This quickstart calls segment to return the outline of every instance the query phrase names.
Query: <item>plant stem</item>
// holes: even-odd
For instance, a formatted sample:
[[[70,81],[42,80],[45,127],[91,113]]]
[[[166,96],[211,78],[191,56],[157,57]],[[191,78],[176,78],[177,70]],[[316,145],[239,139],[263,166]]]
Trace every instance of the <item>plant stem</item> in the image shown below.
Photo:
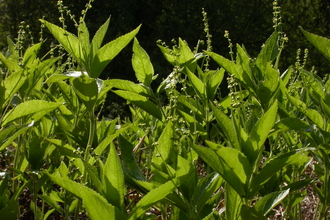
[[[83,160],[87,162],[88,159],[90,154],[90,150],[92,146],[94,139],[96,127],[96,123],[94,113],[94,108],[93,110],[89,112],[89,121],[90,123],[89,136]],[[75,212],[74,219],[74,220],[78,220],[79,216],[79,213],[82,203],[81,199],[79,199],[77,205]],[[82,183],[84,184],[87,182],[88,178],[87,172],[85,168],[83,172]]]

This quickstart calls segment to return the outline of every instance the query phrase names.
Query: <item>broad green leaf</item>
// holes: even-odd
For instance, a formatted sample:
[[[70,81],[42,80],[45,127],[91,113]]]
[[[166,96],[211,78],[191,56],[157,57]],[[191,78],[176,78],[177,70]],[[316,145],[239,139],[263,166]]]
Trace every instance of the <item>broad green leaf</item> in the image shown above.
[[[105,80],[105,84],[119,89],[128,91],[140,94],[141,95],[149,97],[151,95],[148,89],[144,86],[140,84],[135,84],[134,82],[126,80],[118,79],[112,79],[108,80]]]
[[[16,49],[15,43],[8,37],[7,36],[8,49],[8,53],[7,51],[6,57],[11,56],[18,58],[19,56],[19,51],[17,50]]]
[[[56,146],[57,150],[58,150],[62,153],[61,154],[70,158],[81,158],[81,156],[75,152],[76,150],[75,148],[61,140],[57,139],[47,139],[47,141],[48,141]]]
[[[209,200],[210,200],[215,193],[223,183],[223,179],[217,174],[210,174],[198,180],[197,186],[195,187],[192,199],[193,203],[193,204],[197,204],[197,211],[199,212],[207,202]]]
[[[330,49],[329,51],[330,45],[330,40],[324,37],[319,36],[308,32],[306,31],[301,27],[300,28],[301,30],[305,36],[313,45],[318,50],[328,59],[330,60]]]
[[[233,171],[239,178],[243,184],[246,184],[250,177],[252,173],[252,168],[247,157],[242,153],[238,150],[233,148],[228,147],[218,146],[217,150],[213,149],[217,154],[222,160],[222,161],[230,167],[231,171]],[[212,149],[212,144],[211,142],[207,142],[207,143]],[[215,146],[214,143],[213,146]]]
[[[260,213],[256,211],[255,207],[251,207],[244,204],[243,206],[242,204],[240,215],[242,216],[240,216],[242,220],[266,220],[266,217],[265,217]]]
[[[24,84],[27,78],[25,74],[24,74],[20,71],[13,73],[4,80],[4,97],[3,104],[1,101],[1,103],[3,106],[4,107],[12,98],[19,90]]]
[[[277,192],[275,192],[268,194],[265,196],[255,204],[255,207],[258,212],[263,214],[265,216],[277,206],[289,193],[290,191],[290,189],[288,189],[283,191]]]
[[[323,126],[324,124],[322,115],[317,111],[314,109],[307,108],[306,104],[298,99],[294,97],[290,96],[288,96],[289,99],[291,103],[293,103],[296,108],[301,112],[305,114],[311,121],[321,129],[323,129]]]
[[[275,130],[280,129],[284,131],[291,130],[301,131],[306,130],[310,128],[310,125],[305,122],[302,120],[297,118],[289,117],[290,118],[285,118],[277,122],[274,126],[274,128]]]
[[[207,95],[209,101],[213,100],[215,96],[219,86],[223,79],[225,70],[222,68],[219,70],[212,72],[207,82]]]
[[[234,125],[231,119],[220,110],[213,105],[211,105],[212,110],[217,122],[220,126],[226,137],[226,140],[230,143],[232,147],[238,150],[242,150],[241,149],[239,141],[239,137],[237,133]]]
[[[177,59],[177,60],[182,67],[185,66],[192,72],[194,72],[196,68],[196,63],[194,54],[189,47],[187,43],[180,38],[179,39],[179,50],[178,48],[179,55]]]
[[[169,121],[164,129],[157,142],[158,143],[154,150],[154,155],[153,153],[152,161],[153,165],[161,165],[165,163],[169,165],[173,165],[174,161],[174,155],[176,158],[176,154],[173,147],[173,134],[174,136],[173,129],[173,125],[171,121]]]
[[[308,156],[304,155],[303,155],[301,151],[290,151],[292,152],[285,153],[278,156],[273,157],[266,162],[260,171],[253,179],[250,190],[250,196],[254,196],[258,189],[272,177],[275,173],[279,171],[286,166],[290,164],[296,164],[301,163],[305,161],[307,163],[309,160]]]
[[[234,75],[237,76],[237,73],[239,69],[236,63],[227,59],[224,57],[220,55],[213,52],[205,51],[203,51],[207,54],[219,65],[225,69],[230,75]]]
[[[90,50],[90,38],[88,29],[85,22],[84,21],[80,21],[82,22],[79,22],[78,31],[78,37],[80,45],[81,57],[84,62],[84,66],[88,72],[89,68],[90,69],[87,63],[89,58]]]
[[[239,220],[241,219],[240,215],[241,209],[243,203],[241,198],[240,196],[230,185],[226,184],[225,187],[225,211],[226,219],[229,220]]]
[[[274,99],[276,99],[276,92],[279,87],[280,78],[279,73],[278,71],[273,68],[270,64],[271,63],[267,63],[262,71],[263,78],[262,80],[258,82],[257,88],[258,88],[256,92],[260,101],[260,102],[263,107],[263,109],[268,109],[270,105],[274,102]]]
[[[294,70],[295,69],[291,66],[286,70],[284,72],[280,77],[284,86],[286,86],[288,83]]]
[[[109,152],[107,160],[104,166],[103,177],[102,176],[103,188],[105,197],[108,201],[110,203],[123,211],[124,211],[123,207],[124,203],[124,179],[123,172],[122,170],[120,161],[115,148],[114,144],[110,144],[110,152]]]
[[[46,114],[51,111],[55,110],[57,108],[62,105],[62,103],[48,102],[49,101],[39,100],[31,100],[22,103],[18,105],[13,109],[8,112],[4,117],[2,124],[2,126],[4,126],[9,123],[17,119],[21,118],[25,116],[29,116],[34,114],[39,116],[38,113]],[[32,118],[33,120],[33,115]]]
[[[153,189],[144,196],[135,206],[131,211],[131,213],[129,217],[130,220],[134,220],[137,219],[142,216],[145,212],[147,210],[154,204],[159,201],[163,199],[170,193],[177,188],[177,179],[175,179],[167,182],[161,185],[157,188]]]
[[[134,146],[127,140],[121,135],[119,135],[118,140],[119,146],[121,150],[121,158],[123,162],[123,166],[127,167],[128,172],[129,170],[129,175],[135,179],[143,181],[144,180],[145,180],[144,176],[141,171],[137,163],[133,153]]]
[[[105,139],[104,138],[95,149],[93,153],[95,153],[97,155],[102,155],[102,153],[115,139],[129,127],[130,126],[126,126],[118,130],[113,134],[108,135]]]
[[[236,76],[235,76],[243,85],[253,96],[257,97],[256,92],[258,91],[256,87],[254,79],[257,77],[251,68],[250,64],[251,64],[250,58],[251,59],[245,50],[245,48],[243,48],[237,44],[237,56],[236,61],[239,67],[239,71],[238,71]]]
[[[160,120],[163,121],[163,115],[161,111],[158,106],[157,106],[152,102],[148,100],[145,96],[140,95],[133,92],[120,90],[117,90],[112,92],[131,102],[135,105],[139,107],[143,110],[147,112],[155,117]]]
[[[245,168],[243,167],[243,163],[240,163],[242,158],[245,158],[243,161],[246,161],[246,159],[240,152],[233,148],[227,148],[223,151],[230,154],[224,155],[219,156],[216,152],[208,148],[199,146],[194,144],[193,148],[202,159],[218,173],[219,173],[224,180],[241,196],[245,196],[245,185],[247,177],[249,174],[245,173]],[[249,173],[252,171],[247,168],[247,172]],[[241,174],[243,176],[237,176]]]
[[[90,53],[91,53],[90,57],[94,57],[98,50],[101,46],[105,35],[108,29],[110,21],[110,16],[103,25],[99,28],[95,34],[91,43],[91,49]]]
[[[139,82],[147,86],[150,86],[154,72],[153,66],[148,55],[144,49],[140,46],[138,41],[135,37],[134,39],[133,50],[134,53],[132,59],[132,65],[135,72],[135,74]]]
[[[204,83],[194,74],[187,68],[186,69],[186,73],[188,76],[196,93],[199,97],[204,103],[207,102],[206,97],[207,96],[206,92],[206,88]]]
[[[73,85],[77,95],[84,104],[88,110],[90,112],[94,110],[95,104],[98,97],[98,94],[101,89],[98,83],[98,81],[103,81],[98,79],[90,78],[84,74],[80,74],[82,75],[78,78],[73,79]]]
[[[174,66],[176,65],[176,59],[174,55],[173,56],[173,51],[167,47],[161,46],[162,45],[157,45],[160,49],[163,55],[168,62]]]
[[[66,51],[76,59],[79,64],[84,66],[83,63],[83,55],[81,54],[80,45],[79,39],[76,36],[60,27],[46,21],[42,19],[39,20],[48,28],[48,29],[52,34],[59,42],[65,49]]]
[[[33,62],[34,62],[37,56],[38,52],[39,51],[42,44],[41,43],[37,43],[39,44],[36,44],[28,48],[25,52],[23,56],[23,61],[22,61],[25,67],[26,66],[27,66]]]
[[[53,182],[67,190],[72,193],[76,196],[82,199],[85,209],[86,207],[88,217],[93,220],[114,219],[127,219],[125,215],[122,214],[120,210],[116,207],[108,203],[106,199],[99,194],[93,190],[81,184],[69,179],[52,175],[47,173]]]
[[[258,56],[256,61],[257,65],[261,65],[263,66],[275,59],[278,53],[278,47],[277,43],[278,39],[278,33],[276,32],[274,32],[267,40],[265,44],[262,48]]]
[[[17,72],[21,70],[21,67],[17,64],[19,64],[18,61],[18,57],[16,57],[12,55],[7,58],[1,53],[0,54],[0,61],[7,67],[11,74],[12,73]]]
[[[115,56],[117,56],[122,49],[127,46],[127,45],[135,36],[138,32],[140,28],[140,26],[135,29],[129,33],[118,38],[108,43],[99,49],[97,53],[93,58],[93,62],[92,60],[91,65],[90,77],[94,78],[98,78],[101,73],[103,70],[110,62]]]
[[[263,149],[264,142],[265,142],[271,129],[273,128],[277,114],[278,103],[277,100],[275,102],[269,109],[258,121],[254,126],[252,130],[249,135],[249,137],[247,141],[247,145],[242,150],[247,156],[248,157],[251,164],[257,164],[260,162],[258,161],[254,161],[256,160]]]
[[[3,129],[0,132],[0,151],[4,150],[7,147],[12,144],[15,139],[20,135],[24,133],[30,128],[32,127],[34,123],[32,121],[31,123],[24,125],[14,125],[10,127]]]

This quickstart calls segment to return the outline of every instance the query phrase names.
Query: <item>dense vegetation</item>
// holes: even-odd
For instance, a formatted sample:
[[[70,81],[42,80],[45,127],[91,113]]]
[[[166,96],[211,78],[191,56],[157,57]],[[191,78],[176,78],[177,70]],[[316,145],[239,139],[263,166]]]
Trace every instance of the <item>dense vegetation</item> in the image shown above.
[[[181,18],[197,7],[202,11],[200,20],[205,37],[204,44],[196,39],[195,47],[189,46],[194,39],[184,35],[182,29],[177,33],[173,31],[172,47],[159,40],[157,46],[163,58],[151,59],[139,39],[148,36],[143,34],[143,25],[137,24],[132,29],[129,23],[113,23],[124,29],[120,36],[107,40],[108,29],[111,25],[110,18],[100,16],[104,23],[97,28],[88,20],[89,14],[98,3],[90,1],[79,17],[75,18],[61,0],[57,2],[61,17],[59,26],[46,18],[39,20],[42,24],[42,40],[30,41],[36,30],[28,31],[26,24],[20,24],[15,41],[7,37],[7,50],[0,54],[0,112],[0,147],[1,153],[0,216],[6,219],[73,219],[230,219],[325,219],[329,217],[330,169],[329,152],[330,82],[327,74],[316,75],[317,61],[312,58],[308,65],[308,50],[294,52],[294,57],[288,57],[290,47],[277,1],[269,2],[272,12],[270,17],[271,25],[264,30],[273,29],[264,43],[256,41],[250,45],[235,44],[228,31],[223,34],[228,46],[222,56],[215,45],[219,38],[212,33],[211,22],[215,8],[202,8],[200,3],[193,5],[169,1],[162,7],[171,7],[166,13],[171,13],[178,18],[175,23],[188,20]],[[117,96],[127,101],[131,116],[112,118],[102,117],[102,109],[107,108],[106,99]],[[299,31],[323,56],[330,60],[330,40],[311,33],[303,24]],[[113,64],[115,57],[121,62],[130,64],[135,79],[120,79],[106,71],[122,73],[123,69]],[[163,28],[164,34],[171,34],[167,29],[174,25],[158,17],[156,25],[148,28]],[[169,72],[157,74],[162,62],[157,59],[164,59],[171,68]],[[312,5],[316,8],[326,5],[325,1],[303,1],[307,5]],[[118,56],[123,52],[130,55],[128,61],[122,56]],[[259,51],[249,53],[250,47],[257,47]],[[155,1],[146,1],[146,6],[152,7]],[[139,16],[126,12],[121,16]],[[247,3],[241,10],[250,10]],[[70,20],[73,24],[72,30],[67,25]],[[184,13],[173,13],[183,8]],[[43,12],[51,14],[50,7]],[[250,17],[253,26],[258,24]],[[192,24],[183,23],[188,29]],[[229,92],[222,92],[225,85]],[[125,0],[117,4],[128,4]],[[11,5],[5,0],[0,3]],[[44,41],[46,33],[50,36]],[[215,33],[222,30],[215,28]]]

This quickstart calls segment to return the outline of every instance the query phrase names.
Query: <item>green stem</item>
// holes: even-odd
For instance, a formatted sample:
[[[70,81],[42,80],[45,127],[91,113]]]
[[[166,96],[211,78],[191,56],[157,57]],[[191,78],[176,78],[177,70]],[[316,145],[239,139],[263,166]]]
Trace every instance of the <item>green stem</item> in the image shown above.
[[[87,162],[90,155],[90,150],[92,146],[94,139],[96,128],[96,123],[94,113],[94,108],[93,110],[89,112],[89,119],[90,125],[89,136],[83,160],[86,162]],[[82,203],[82,202],[79,198],[75,212],[74,220],[78,220],[79,218],[79,213]],[[82,184],[87,183],[88,177],[86,169],[83,171]]]

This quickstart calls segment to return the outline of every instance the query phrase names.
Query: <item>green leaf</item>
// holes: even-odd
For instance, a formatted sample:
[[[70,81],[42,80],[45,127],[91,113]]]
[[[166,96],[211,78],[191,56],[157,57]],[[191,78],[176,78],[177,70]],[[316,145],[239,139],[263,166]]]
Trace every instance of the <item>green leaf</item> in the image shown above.
[[[278,156],[273,157],[268,161],[265,163],[263,167],[260,171],[253,179],[250,190],[250,195],[253,196],[261,186],[265,183],[274,175],[279,171],[286,166],[290,164],[295,164],[300,163],[306,161],[306,163],[309,159],[307,155],[303,155],[301,151],[290,151],[292,152],[285,153]]]
[[[223,183],[223,179],[217,174],[210,174],[198,180],[197,186],[195,187],[192,198],[193,204],[197,204],[197,211],[199,212],[207,202],[209,200],[214,196],[216,190],[220,189],[219,188]]]
[[[102,84],[102,80],[98,79],[94,79],[89,77],[84,74],[81,74],[81,76],[73,80],[73,85],[77,95],[89,111],[94,111],[95,104],[97,100],[99,91],[101,90]]]
[[[0,131],[0,151],[4,150],[7,147],[12,144],[15,139],[20,135],[24,133],[30,128],[32,127],[34,123],[32,121],[32,123],[24,125],[17,125],[11,126]]]
[[[93,60],[90,66],[91,66],[90,77],[94,78],[98,78],[101,73],[105,67],[109,64],[114,57],[117,56],[122,49],[127,46],[127,45],[135,36],[138,32],[140,28],[140,26],[135,29],[129,33],[118,38],[108,43],[99,49],[97,53],[93,58]]]
[[[2,86],[2,91],[4,90],[3,99],[1,103],[3,108],[7,103],[8,103],[19,90],[24,84],[27,78],[25,74],[24,74],[20,71],[13,73],[4,79],[4,88]]]
[[[256,161],[256,160],[263,149],[264,142],[265,142],[271,129],[272,129],[275,123],[275,120],[277,115],[278,101],[276,100],[275,102],[270,108],[258,121],[254,126],[251,132],[250,132],[246,147],[242,150],[247,156],[252,165],[260,162]]]
[[[144,86],[140,84],[135,84],[134,82],[126,80],[118,79],[109,79],[111,80],[106,80],[104,84],[109,85],[115,88],[117,88],[121,90],[124,90],[132,92],[148,97],[152,96],[151,95],[148,89]]]
[[[154,72],[153,66],[148,55],[144,49],[140,46],[138,41],[135,37],[134,39],[133,50],[134,53],[132,59],[132,65],[135,72],[135,74],[139,82],[147,86],[150,86]]]
[[[251,172],[251,168],[247,159],[244,155],[237,150],[232,148],[226,148],[222,147],[217,153],[209,148],[203,147],[194,144],[193,148],[202,159],[218,173],[219,173],[224,180],[241,196],[243,196],[246,194],[245,189],[245,185],[247,178]],[[225,151],[226,155],[219,155],[220,152],[224,153]],[[208,142],[209,145],[213,143]],[[245,164],[248,167],[244,167]]]
[[[74,57],[78,62],[81,66],[83,63],[83,57],[81,53],[79,40],[76,36],[61,28],[42,19],[39,20],[48,28],[48,29],[52,34],[59,42],[65,49],[68,53]]]
[[[170,193],[177,188],[178,180],[176,179],[167,182],[161,185],[157,188],[153,189],[142,198],[135,206],[132,210],[130,215],[128,219],[133,220],[137,219],[142,216],[145,212],[147,210],[154,204],[159,201],[163,199]]]
[[[212,110],[217,122],[220,126],[226,137],[226,140],[230,143],[232,147],[238,150],[242,150],[241,149],[239,141],[239,137],[236,131],[234,124],[230,118],[212,104],[211,105]]]
[[[292,130],[298,131],[302,131],[306,130],[310,128],[310,127],[311,126],[302,120],[297,118],[293,118],[289,117],[291,118],[285,118],[277,122],[274,127],[275,130],[280,129],[283,131]]]
[[[86,207],[88,217],[93,220],[112,219],[127,219],[125,215],[123,215],[119,209],[112,205],[108,203],[106,199],[99,194],[93,190],[81,184],[66,178],[56,176],[47,173],[53,182],[60,186],[82,199],[85,209]]]
[[[36,44],[28,48],[25,52],[23,56],[23,61],[22,61],[25,67],[26,66],[27,66],[33,62],[34,62],[37,57],[38,52],[40,49],[42,44],[41,43],[37,43],[39,44]]]
[[[315,109],[311,109],[307,108],[306,104],[298,99],[294,97],[290,96],[288,96],[289,99],[291,103],[293,103],[296,108],[301,112],[305,114],[311,121],[321,129],[323,129],[323,126],[324,124],[322,115],[317,111]]]
[[[18,105],[13,109],[8,112],[4,117],[2,124],[2,126],[4,126],[13,121],[17,119],[21,118],[25,116],[31,116],[31,118],[36,120],[40,118],[40,114],[44,115],[51,111],[55,110],[57,108],[62,105],[62,103],[48,102],[49,101],[39,100],[31,100],[22,103]],[[34,118],[33,115],[37,116],[39,116]]]
[[[188,76],[196,93],[199,97],[204,103],[207,102],[206,97],[207,96],[206,92],[206,88],[204,83],[194,74],[187,68],[186,69],[186,73]]]
[[[177,59],[177,60],[181,66],[181,67],[185,66],[192,72],[194,72],[197,66],[194,54],[189,47],[187,43],[180,38],[179,39],[179,47],[178,51],[179,55]]]
[[[208,100],[213,100],[215,96],[219,86],[223,79],[225,70],[223,68],[219,69],[221,70],[213,71],[208,79],[207,84],[206,82],[207,88],[207,94]]]
[[[275,192],[268,194],[258,201],[255,205],[255,209],[259,212],[263,214],[265,216],[277,206],[289,193],[290,191],[290,189],[288,189],[283,191],[277,192]]]
[[[231,61],[220,55],[213,52],[205,51],[203,51],[207,54],[219,65],[225,69],[229,74],[233,75],[237,75],[238,69],[239,69],[236,63],[232,61]]]
[[[301,26],[300,29],[308,40],[312,43],[314,47],[322,53],[326,58],[330,60],[330,49],[329,51],[330,45],[330,40],[324,37],[319,36],[305,31]]]
[[[229,220],[241,220],[240,215],[242,204],[243,203],[241,198],[239,194],[229,185],[225,185],[225,209],[226,219]]]
[[[254,207],[250,207],[246,205],[242,205],[241,210],[240,216],[242,220],[266,220],[266,217],[265,217],[260,213],[256,211]]]
[[[98,50],[101,46],[105,35],[108,29],[110,21],[110,16],[103,25],[98,29],[93,38],[91,44],[91,49],[90,53],[91,53],[90,57],[94,57]]]
[[[122,170],[120,161],[115,148],[114,144],[110,144],[110,152],[109,152],[107,160],[104,166],[103,176],[102,178],[104,194],[109,203],[110,203],[123,211],[125,210],[123,206],[124,204],[124,179],[123,172]]]
[[[267,40],[265,44],[262,48],[257,58],[256,63],[258,65],[262,65],[262,66],[270,62],[275,59],[277,55],[279,50],[278,49],[277,41],[278,39],[278,33],[276,32],[274,32]]]
[[[143,110],[147,112],[155,117],[160,120],[163,121],[163,115],[161,111],[158,106],[157,106],[152,102],[148,100],[145,96],[140,95],[133,92],[120,90],[117,90],[112,92],[131,102],[135,105],[139,107]]]
[[[158,143],[154,150],[154,153],[152,159],[152,164],[155,165],[161,165],[164,163],[171,165],[174,163],[173,158],[174,154],[177,155],[174,153],[173,144],[173,125],[171,121],[169,121],[164,129],[157,142]]]
[[[88,61],[90,50],[90,43],[89,38],[90,40],[89,32],[85,22],[84,21],[80,21],[82,22],[79,22],[78,31],[78,37],[80,45],[81,57],[84,62],[83,65],[86,69],[87,71],[90,69],[86,61]]]
[[[134,146],[121,135],[119,135],[118,140],[119,145],[121,150],[121,158],[123,162],[123,166],[127,167],[127,168],[129,171],[130,176],[134,178],[134,179],[141,180],[141,181],[145,180],[144,176],[141,171],[137,163],[133,153]]]
[[[174,66],[176,65],[176,58],[173,54],[173,51],[167,47],[162,46],[158,44],[157,46],[159,47],[163,55],[168,62]]]

